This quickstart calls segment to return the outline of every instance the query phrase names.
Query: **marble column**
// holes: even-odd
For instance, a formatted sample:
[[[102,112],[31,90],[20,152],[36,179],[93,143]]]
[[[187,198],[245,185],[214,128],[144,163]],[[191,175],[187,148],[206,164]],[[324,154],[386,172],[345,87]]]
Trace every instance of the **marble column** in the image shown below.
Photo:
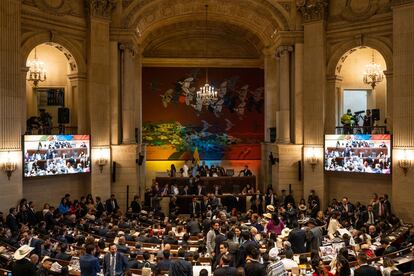
[[[386,114],[385,112],[386,126],[388,131],[392,132],[393,126],[392,122],[393,112],[393,72],[389,70],[383,71],[386,78]]]
[[[108,198],[111,192],[111,174],[110,123],[110,68],[110,47],[109,32],[110,18],[112,11],[115,6],[115,2],[108,0],[103,0],[99,1],[87,1],[89,13],[89,17],[88,72],[88,80],[89,106],[91,125],[92,145],[93,153],[99,153],[91,156],[93,164],[91,182],[91,193],[95,196],[100,196],[103,198]],[[107,160],[107,164],[100,170],[96,157],[103,154]]]
[[[136,50],[133,45],[127,43],[123,43],[118,47],[120,48],[121,64],[122,68],[121,83],[122,123],[122,144],[129,144],[136,143],[135,138],[135,98],[137,93],[135,85],[136,83],[135,79],[137,76],[135,61]]]
[[[324,112],[326,77],[326,40],[325,19],[327,12],[328,0],[305,0],[298,3],[298,8],[302,16],[304,24],[304,48],[303,87],[306,88],[303,92],[304,142],[304,177],[303,181],[304,197],[306,197],[313,188],[321,199],[321,207],[325,209],[327,200],[326,195],[327,188],[323,168],[323,158],[322,158],[324,138]],[[308,155],[317,153],[318,162],[315,166],[311,166]]]
[[[21,1],[17,0],[2,0],[0,3],[0,26],[1,30],[0,49],[0,62],[2,69],[0,72],[0,168],[9,159],[17,164],[17,168],[9,179],[4,171],[0,169],[0,210],[7,214],[10,207],[15,206],[22,197],[23,193],[22,168],[21,135],[25,125],[25,118],[21,118],[24,114],[22,110],[25,95],[22,83],[22,71],[20,58],[21,34]]]
[[[279,108],[279,93],[278,70],[277,61],[274,53],[274,49],[267,49],[264,53],[264,65],[265,87],[265,134],[264,132],[265,141],[261,146],[262,151],[261,154],[261,165],[259,183],[264,183],[265,185],[272,184],[272,168],[275,167],[270,164],[269,160],[269,156],[271,152],[275,158],[277,154],[277,152],[272,150],[272,138],[274,143],[276,137],[271,137],[271,133],[270,129],[276,129],[276,112]]]
[[[335,75],[333,76],[328,76],[327,81],[327,85],[325,99],[325,108],[326,112],[325,121],[325,133],[330,134],[336,134],[336,127],[338,120],[338,106],[341,89],[342,77]]]
[[[294,121],[293,123],[294,127],[294,131],[293,140],[294,144],[303,144],[303,43],[295,43],[294,62],[294,111],[292,117]]]
[[[293,50],[293,46],[280,46],[277,51],[277,56],[279,59],[279,63],[280,67],[279,74],[280,89],[279,96],[279,111],[277,112],[278,116],[277,139],[277,143],[282,143],[286,144],[291,142],[290,131],[290,90],[291,86],[290,71],[290,54]]]
[[[72,126],[77,126],[77,134],[86,134],[90,133],[89,116],[88,112],[87,94],[86,87],[87,89],[87,83],[86,74],[78,73],[68,75],[68,78],[71,84],[73,94],[75,110],[71,110],[72,113],[76,113],[76,116],[72,117],[76,120],[71,122]]]
[[[406,158],[413,159],[414,141],[414,54],[412,47],[414,44],[414,1],[393,1],[393,83],[393,107],[394,105],[392,118],[393,126],[393,154],[392,195],[393,211],[398,216],[407,221],[414,221],[414,201],[411,199],[414,192],[414,172],[413,168],[409,169],[406,176],[398,166],[398,159],[403,158],[400,153],[404,150],[408,151]]]

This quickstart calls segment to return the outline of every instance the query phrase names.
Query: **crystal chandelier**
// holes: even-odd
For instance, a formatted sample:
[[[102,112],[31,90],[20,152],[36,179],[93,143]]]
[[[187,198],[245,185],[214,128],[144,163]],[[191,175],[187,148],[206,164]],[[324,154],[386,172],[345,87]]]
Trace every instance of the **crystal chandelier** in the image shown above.
[[[206,82],[204,86],[200,87],[200,89],[196,92],[197,98],[198,101],[207,106],[216,101],[217,101],[217,92],[214,87],[209,85],[208,80],[208,68],[206,68]],[[205,8],[205,29],[203,38],[204,42],[204,57],[206,57],[206,47],[207,45],[206,40],[205,33],[207,29],[207,20],[208,10],[208,6],[206,3]]]
[[[29,68],[27,81],[31,81],[33,83],[33,87],[38,87],[39,82],[42,82],[46,80],[46,73],[45,66],[44,62],[37,59],[37,55],[36,48],[35,49],[34,56],[34,60],[30,60],[26,63]]]
[[[373,49],[372,55],[372,59],[371,63],[366,65],[364,74],[363,75],[363,80],[364,84],[372,85],[371,86],[374,91],[376,85],[384,79],[384,75],[379,64],[374,63],[374,51]]]

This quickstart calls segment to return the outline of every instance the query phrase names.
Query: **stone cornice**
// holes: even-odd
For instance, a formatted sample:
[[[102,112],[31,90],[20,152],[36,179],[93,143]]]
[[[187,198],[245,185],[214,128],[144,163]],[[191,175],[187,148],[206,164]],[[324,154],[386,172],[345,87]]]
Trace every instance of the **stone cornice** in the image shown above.
[[[296,0],[297,9],[299,10],[302,15],[304,22],[306,23],[310,22],[315,21],[325,20],[327,16],[328,10],[328,1],[326,0]]]
[[[216,58],[145,58],[144,56],[142,63],[143,66],[150,67],[200,67],[200,64],[203,64],[203,67],[212,67],[229,68],[233,67],[242,68],[264,68],[264,63],[263,59],[230,59]]]
[[[116,6],[116,0],[85,0],[85,6],[87,13],[88,14],[92,17],[96,17],[100,18],[109,19],[111,16],[112,11],[113,11]]]

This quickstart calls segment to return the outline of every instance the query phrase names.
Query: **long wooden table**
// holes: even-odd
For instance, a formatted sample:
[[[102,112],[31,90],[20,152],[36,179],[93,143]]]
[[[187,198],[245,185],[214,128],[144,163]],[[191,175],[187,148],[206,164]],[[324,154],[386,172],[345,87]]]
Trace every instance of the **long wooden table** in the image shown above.
[[[201,183],[206,191],[207,192],[212,192],[215,185],[218,185],[221,189],[223,193],[228,193],[239,194],[246,185],[250,184],[251,186],[256,188],[256,176],[242,176],[240,177],[236,176],[230,177],[232,176],[223,176],[219,177],[200,177]],[[156,177],[156,181],[161,187],[166,184],[175,183],[179,187],[183,187],[189,184],[190,177]]]

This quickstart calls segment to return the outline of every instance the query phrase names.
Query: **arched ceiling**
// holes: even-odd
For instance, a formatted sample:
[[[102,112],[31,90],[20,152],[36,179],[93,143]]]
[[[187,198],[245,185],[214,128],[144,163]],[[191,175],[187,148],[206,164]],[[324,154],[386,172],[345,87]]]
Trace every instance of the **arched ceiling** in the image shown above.
[[[201,57],[205,54],[202,50],[205,41],[209,44],[208,50],[205,57],[221,57],[256,58],[261,55],[261,51],[266,47],[272,44],[276,30],[288,30],[289,11],[281,4],[275,0],[160,0],[141,0],[139,1],[124,1],[122,23],[125,28],[134,29],[141,35],[141,44],[144,50],[144,56],[157,57]],[[208,25],[206,30],[204,23],[205,13],[205,4],[208,4]],[[202,39],[205,33],[206,40]]]
[[[247,30],[241,28],[236,25],[227,24],[222,22],[208,22],[206,29],[204,21],[185,21],[168,25],[164,28],[159,28],[148,35],[142,43],[144,47],[144,57],[176,57],[183,58],[187,57],[226,58],[259,58],[261,54],[261,50],[264,46],[259,38]]]

